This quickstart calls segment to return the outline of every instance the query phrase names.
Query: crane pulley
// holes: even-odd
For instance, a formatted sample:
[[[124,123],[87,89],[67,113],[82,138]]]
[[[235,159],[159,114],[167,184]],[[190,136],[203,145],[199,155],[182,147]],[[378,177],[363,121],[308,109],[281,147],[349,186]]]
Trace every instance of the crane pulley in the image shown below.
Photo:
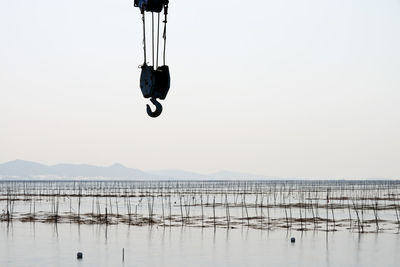
[[[156,100],[159,99],[164,100],[168,93],[170,86],[170,75],[169,68],[165,63],[166,41],[166,30],[169,0],[134,0],[134,6],[139,8],[142,14],[143,30],[144,63],[140,66],[141,70],[140,82],[140,86],[142,93],[145,98],[150,98],[150,100],[155,106],[157,110],[153,111],[147,103],[147,112],[150,117],[158,117],[162,111],[162,105]],[[147,65],[146,34],[145,12],[151,12],[152,18],[152,65]],[[163,9],[164,11],[164,29],[162,37],[164,41],[163,44],[163,65],[158,66],[159,42],[160,14]],[[154,13],[156,13],[158,17],[157,32],[157,39],[156,54],[155,51]]]

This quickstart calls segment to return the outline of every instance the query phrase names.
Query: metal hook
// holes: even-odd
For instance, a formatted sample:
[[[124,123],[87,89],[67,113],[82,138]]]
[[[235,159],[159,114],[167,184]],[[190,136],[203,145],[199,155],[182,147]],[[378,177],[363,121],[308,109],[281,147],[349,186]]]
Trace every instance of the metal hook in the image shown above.
[[[146,106],[147,106],[147,112],[149,116],[153,118],[157,117],[161,114],[163,109],[161,104],[158,102],[156,98],[151,98],[150,101],[155,105],[156,109],[154,112],[151,109],[148,103]]]

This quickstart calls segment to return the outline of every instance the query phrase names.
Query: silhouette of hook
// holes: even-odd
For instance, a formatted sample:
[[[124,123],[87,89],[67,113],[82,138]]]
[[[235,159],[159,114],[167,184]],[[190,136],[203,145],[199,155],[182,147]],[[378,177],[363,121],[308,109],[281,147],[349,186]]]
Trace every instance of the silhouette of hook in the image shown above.
[[[154,112],[151,109],[148,103],[146,106],[147,106],[147,112],[149,116],[153,118],[157,117],[161,114],[163,109],[161,104],[158,102],[156,98],[151,98],[150,101],[155,105],[156,109]]]

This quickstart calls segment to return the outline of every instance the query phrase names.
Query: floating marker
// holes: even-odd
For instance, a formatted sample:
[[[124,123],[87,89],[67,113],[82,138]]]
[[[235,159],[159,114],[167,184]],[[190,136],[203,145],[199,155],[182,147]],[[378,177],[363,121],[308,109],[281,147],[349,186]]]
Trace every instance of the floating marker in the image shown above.
[[[83,253],[82,252],[78,252],[77,255],[77,259],[82,259],[83,257]]]

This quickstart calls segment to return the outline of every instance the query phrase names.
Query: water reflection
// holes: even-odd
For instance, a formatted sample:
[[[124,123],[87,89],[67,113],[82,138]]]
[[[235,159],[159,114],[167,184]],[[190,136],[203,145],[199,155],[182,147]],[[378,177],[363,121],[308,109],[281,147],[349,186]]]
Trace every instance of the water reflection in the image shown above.
[[[274,231],[250,229],[246,227],[236,229],[177,227],[139,227],[119,225],[103,225],[53,224],[33,223],[25,224],[17,223],[11,224],[1,223],[0,228],[0,266],[26,266],[26,262],[34,262],[34,266],[73,266],[77,264],[75,257],[78,250],[84,251],[84,259],[78,263],[81,266],[213,266],[259,266],[272,265],[291,266],[295,265],[310,266],[396,266],[400,258],[397,252],[400,248],[400,235],[394,234],[362,234],[346,232],[328,232]],[[292,236],[296,237],[296,243],[289,243]],[[124,248],[124,261],[122,261],[122,248]]]
[[[58,234],[58,224],[56,223],[54,224],[53,225],[53,232],[55,236],[54,237],[58,240],[59,235]]]
[[[329,251],[329,235],[328,231],[326,231],[325,236],[325,254],[326,254],[325,258],[325,262],[326,266],[330,266]]]

